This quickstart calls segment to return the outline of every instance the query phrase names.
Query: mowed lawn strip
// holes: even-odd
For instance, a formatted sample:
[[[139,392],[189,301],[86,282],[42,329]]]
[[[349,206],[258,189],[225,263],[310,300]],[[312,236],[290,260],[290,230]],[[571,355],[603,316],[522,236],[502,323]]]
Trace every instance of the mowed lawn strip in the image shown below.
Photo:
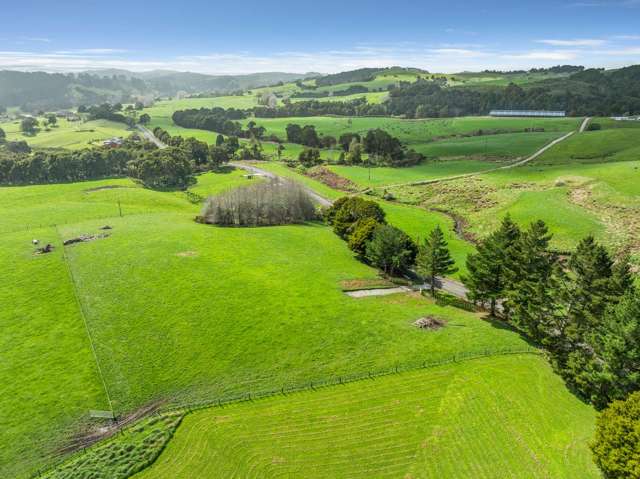
[[[594,411],[569,393],[542,357],[531,355],[514,355],[479,359],[274,398],[204,410],[188,415],[156,463],[135,478],[212,477],[386,477],[437,478],[472,477],[480,479],[499,478],[599,478],[586,443],[593,433]]]

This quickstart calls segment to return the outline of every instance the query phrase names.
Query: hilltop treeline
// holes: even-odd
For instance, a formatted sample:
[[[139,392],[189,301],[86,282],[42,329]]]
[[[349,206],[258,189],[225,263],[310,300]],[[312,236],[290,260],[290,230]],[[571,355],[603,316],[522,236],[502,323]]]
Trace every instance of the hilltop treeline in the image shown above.
[[[8,106],[20,106],[22,111],[50,110],[60,108],[68,108],[81,104],[98,104],[104,102],[126,101],[134,95],[142,94],[147,88],[144,81],[137,78],[120,75],[103,76],[85,73],[77,74],[67,74],[34,72],[0,71],[0,104]]]
[[[640,65],[612,71],[594,69],[580,70],[566,78],[549,79],[520,86],[512,83],[507,86],[470,86],[448,87],[440,82],[420,79],[413,83],[405,82],[389,86],[389,99],[381,104],[368,104],[365,99],[343,102],[302,101],[294,103],[288,102],[276,108],[256,107],[253,111],[256,117],[272,118],[276,117],[330,115],[353,116],[379,116],[383,115],[404,116],[408,118],[449,117],[472,115],[486,115],[493,109],[565,110],[570,116],[599,115],[604,116],[640,113]]]

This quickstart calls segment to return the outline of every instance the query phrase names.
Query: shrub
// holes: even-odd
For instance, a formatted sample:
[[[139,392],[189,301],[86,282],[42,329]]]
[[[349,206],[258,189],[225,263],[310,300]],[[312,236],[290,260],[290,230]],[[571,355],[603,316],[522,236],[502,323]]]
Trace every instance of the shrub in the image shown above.
[[[263,226],[301,223],[312,220],[317,219],[317,212],[312,199],[301,185],[290,181],[280,180],[271,180],[246,187],[235,189],[214,197],[209,197],[206,201],[200,221],[211,224],[216,224],[226,226]]]
[[[626,401],[614,401],[597,419],[596,435],[591,447],[594,455],[595,461],[607,479],[640,478],[640,392],[636,392],[628,397]]]
[[[339,199],[334,205],[334,209],[339,202],[339,208],[335,213],[332,222],[334,228],[334,232],[344,239],[347,239],[352,230],[353,225],[361,219],[369,218],[373,218],[377,223],[385,223],[385,214],[381,207],[376,202],[356,197],[350,197],[342,203]]]
[[[351,233],[348,238],[348,247],[359,256],[364,257],[367,243],[372,239],[376,227],[380,224],[375,218],[368,217],[359,220],[353,225]]]
[[[366,259],[373,265],[381,269],[387,274],[391,275],[408,270],[414,263],[417,252],[417,247],[410,237],[397,228],[389,225],[381,224],[376,227],[371,240],[366,244]]]

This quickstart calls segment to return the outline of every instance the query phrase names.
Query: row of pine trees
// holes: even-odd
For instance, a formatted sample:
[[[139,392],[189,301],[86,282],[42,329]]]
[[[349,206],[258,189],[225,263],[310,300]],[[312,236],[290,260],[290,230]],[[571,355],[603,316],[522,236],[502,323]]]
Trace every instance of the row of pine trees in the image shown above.
[[[487,306],[492,315],[500,317],[546,348],[554,367],[573,390],[600,409],[615,399],[623,399],[640,385],[640,295],[634,286],[628,257],[612,258],[606,248],[596,242],[592,236],[584,238],[568,258],[550,251],[549,244],[552,237],[543,221],[536,221],[524,231],[507,216],[502,222],[499,228],[478,245],[477,252],[467,258],[468,275],[462,279],[469,290],[469,299]]]

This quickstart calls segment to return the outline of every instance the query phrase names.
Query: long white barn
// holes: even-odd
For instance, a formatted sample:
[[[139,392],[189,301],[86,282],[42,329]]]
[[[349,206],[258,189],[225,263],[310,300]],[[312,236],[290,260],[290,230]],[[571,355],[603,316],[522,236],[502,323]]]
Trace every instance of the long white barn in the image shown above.
[[[563,111],[556,111],[534,110],[490,110],[490,116],[503,117],[565,117],[567,112]]]

